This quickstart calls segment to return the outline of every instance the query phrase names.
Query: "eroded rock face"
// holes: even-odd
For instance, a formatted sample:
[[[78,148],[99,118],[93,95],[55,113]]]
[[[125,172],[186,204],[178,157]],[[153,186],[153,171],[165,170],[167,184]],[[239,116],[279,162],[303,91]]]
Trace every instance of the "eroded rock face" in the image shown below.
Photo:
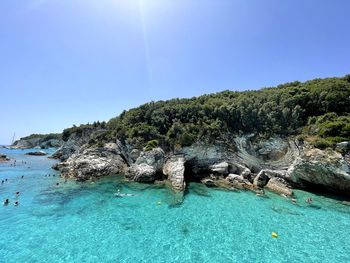
[[[312,186],[319,186],[327,190],[346,194],[350,195],[350,166],[349,161],[340,154],[334,151],[324,151],[317,149],[309,148],[305,150],[305,155],[301,158],[296,159],[287,171],[291,181],[305,187]]]
[[[207,145],[200,143],[180,149],[175,153],[167,153],[172,155],[165,162],[165,152],[160,148],[156,148],[150,151],[144,152],[134,149],[119,142],[107,144],[102,148],[96,149],[88,148],[87,143],[83,146],[65,162],[58,164],[57,168],[61,170],[63,176],[69,176],[83,179],[126,172],[126,176],[132,180],[142,182],[152,182],[156,180],[161,180],[166,177],[172,188],[177,192],[183,192],[186,186],[185,179],[190,180],[200,181],[209,186],[216,186],[229,188],[254,190],[264,188],[283,195],[292,195],[289,184],[300,187],[321,186],[325,189],[343,193],[350,194],[350,157],[345,154],[341,154],[331,150],[323,151],[299,144],[291,138],[274,138],[257,144],[249,141],[250,136],[241,136],[232,141],[232,146],[228,147],[221,145]]]
[[[142,163],[140,164],[133,164],[129,169],[127,173],[127,177],[135,181],[140,182],[152,182],[156,180],[157,178],[157,176],[155,168],[153,166],[149,165],[146,163]]]
[[[165,158],[165,154],[163,150],[160,148],[158,147],[151,150],[152,151],[141,152],[138,158],[136,159],[135,164],[137,164],[137,165],[145,163],[153,167],[156,171],[161,173]]]
[[[74,154],[65,161],[60,163],[56,164],[53,168],[61,171],[61,177],[71,177],[76,179],[82,181],[99,177],[106,176],[121,174],[125,173],[127,169],[127,164],[123,158],[115,151],[116,147],[113,147],[109,146],[102,148],[88,148],[84,150],[78,154]]]
[[[224,147],[215,145],[207,145],[198,143],[188,147],[184,147],[176,153],[184,156],[186,160],[186,167],[191,174],[199,179],[204,177],[212,172],[210,167],[215,167],[215,165],[225,161],[225,160],[229,160],[229,154]]]
[[[142,182],[152,182],[159,178],[161,175],[165,157],[164,151],[160,148],[155,148],[150,151],[140,152],[138,157],[135,162],[131,165],[126,174],[127,177],[132,180]]]
[[[99,134],[104,132],[106,130],[100,129],[87,129],[82,131],[82,133],[76,134],[78,133],[74,133],[69,136],[68,140],[63,143],[52,156],[52,158],[60,159],[62,161],[67,160],[71,155],[75,153],[79,153],[82,149],[81,148],[90,141],[93,137],[98,135]]]
[[[38,148],[46,149],[49,148],[56,148],[60,147],[63,143],[63,140],[55,139],[47,139],[49,140],[39,137],[33,137],[35,138],[26,139],[22,139],[15,141],[11,148],[18,149]]]
[[[180,155],[176,156],[172,156],[165,164],[163,168],[163,174],[166,175],[172,187],[175,191],[184,191],[185,187],[186,187],[185,178],[185,159],[183,155]]]

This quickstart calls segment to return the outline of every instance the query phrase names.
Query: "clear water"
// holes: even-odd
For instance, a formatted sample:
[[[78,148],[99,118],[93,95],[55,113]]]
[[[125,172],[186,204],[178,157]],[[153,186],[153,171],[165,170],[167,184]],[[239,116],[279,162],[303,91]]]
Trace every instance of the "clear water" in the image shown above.
[[[276,195],[269,194],[269,198],[262,198],[248,192],[232,192],[207,188],[203,185],[191,183],[185,201],[180,207],[172,205],[174,197],[167,188],[135,183],[125,183],[118,178],[105,178],[94,184],[78,184],[71,182],[64,183],[58,176],[45,177],[47,173],[55,174],[49,167],[55,162],[44,157],[24,156],[25,151],[0,149],[0,153],[5,153],[17,159],[18,166],[12,167],[7,163],[0,164],[0,181],[6,177],[9,181],[0,186],[0,199],[11,198],[11,205],[0,207],[0,262],[203,262],[350,262],[350,207],[336,200],[297,191],[298,205],[293,204]],[[119,198],[113,197],[118,188],[123,193],[132,193],[138,196]],[[302,200],[311,195],[317,207],[310,207]],[[13,206],[16,191],[21,191],[18,207]],[[278,232],[278,238],[272,238],[271,232]],[[28,161],[27,165],[21,164],[22,160]]]

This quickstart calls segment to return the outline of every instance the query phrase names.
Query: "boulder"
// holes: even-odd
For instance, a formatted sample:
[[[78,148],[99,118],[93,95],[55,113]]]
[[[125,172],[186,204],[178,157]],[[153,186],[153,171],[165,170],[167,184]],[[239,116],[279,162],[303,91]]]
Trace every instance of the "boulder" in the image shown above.
[[[229,164],[226,162],[222,162],[209,166],[209,170],[213,173],[215,174],[226,175],[229,173]]]
[[[231,163],[230,172],[231,173],[235,173],[239,174],[243,176],[243,178],[250,180],[251,176],[251,170],[243,165],[236,163],[232,164]]]
[[[163,174],[166,175],[170,183],[173,190],[178,191],[184,191],[186,186],[184,175],[185,173],[185,159],[183,155],[176,155],[171,157],[171,158],[167,160],[163,168]]]
[[[135,181],[140,182],[152,182],[156,180],[157,179],[156,172],[156,171],[154,167],[145,163],[140,163],[142,164],[133,164],[129,169],[126,176],[130,178]]]
[[[256,177],[255,177],[253,182],[254,186],[260,187],[264,187],[268,182],[270,178],[269,178],[265,172],[265,170],[261,170]]]
[[[227,183],[228,181],[230,186],[238,189],[242,189],[253,190],[255,187],[249,180],[243,177],[243,175],[234,174],[230,174],[226,177],[225,181],[226,179]]]

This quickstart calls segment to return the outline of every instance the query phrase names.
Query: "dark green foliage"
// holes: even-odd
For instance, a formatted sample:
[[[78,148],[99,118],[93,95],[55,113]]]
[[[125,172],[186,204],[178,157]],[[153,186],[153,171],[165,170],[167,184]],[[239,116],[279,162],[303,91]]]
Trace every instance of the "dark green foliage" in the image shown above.
[[[347,141],[350,140],[350,115],[342,116],[338,116],[335,112],[331,112],[317,117],[311,117],[308,122],[308,126],[304,129],[308,135],[315,135],[321,137],[312,142],[313,145],[319,148],[323,148],[332,146],[336,143],[343,141]]]
[[[332,146],[333,144],[327,140],[322,138],[319,138],[317,139],[312,143],[316,148],[325,149]]]
[[[104,147],[104,143],[102,141],[98,141],[96,144],[96,146],[100,148]]]
[[[23,137],[20,139],[26,140],[30,139],[39,138],[46,141],[47,140],[54,139],[58,139],[58,140],[62,139],[62,134],[56,133],[51,133],[49,134],[32,134],[28,136],[24,137]]]
[[[274,88],[267,88],[255,91],[246,91],[242,92],[228,91],[187,99],[174,99],[167,101],[150,102],[139,107],[124,112],[119,116],[110,120],[107,125],[106,139],[127,139],[132,143],[143,147],[147,141],[158,140],[159,145],[172,147],[189,145],[197,141],[213,142],[228,134],[249,133],[253,132],[258,134],[267,135],[277,134],[284,135],[300,134],[304,126],[313,125],[320,122],[319,115],[325,118],[318,130],[313,128],[317,135],[323,136],[349,138],[349,128],[347,115],[350,111],[350,80],[349,75],[343,78],[317,79],[303,83],[297,82],[287,83]],[[331,118],[335,116],[346,116],[337,118],[336,122]],[[333,111],[329,115],[323,115]],[[328,123],[325,119],[330,119]]]
[[[86,131],[96,129],[105,129],[106,127],[106,122],[101,122],[97,121],[92,124],[82,124],[79,126],[73,125],[73,127],[69,128],[63,130],[62,135],[62,139],[65,141],[67,141],[69,137],[73,134],[74,134],[78,137],[82,136],[83,132]],[[101,138],[104,139],[108,139],[106,138]]]
[[[148,141],[144,147],[145,152],[146,151],[149,151],[157,147],[158,145],[158,141],[156,140],[152,140]]]

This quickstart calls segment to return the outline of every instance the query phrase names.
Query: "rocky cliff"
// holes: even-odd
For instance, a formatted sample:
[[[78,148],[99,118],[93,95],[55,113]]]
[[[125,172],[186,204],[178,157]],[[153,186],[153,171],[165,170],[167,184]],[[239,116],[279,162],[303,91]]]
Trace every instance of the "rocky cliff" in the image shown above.
[[[84,145],[88,146],[87,144],[96,136],[103,132],[105,130],[101,129],[96,129],[91,128],[87,129],[84,129],[79,132],[75,132],[73,133],[64,141],[62,143],[55,153],[52,156],[52,158],[59,159],[63,161],[67,160],[72,154],[77,153],[81,150]]]
[[[24,137],[14,142],[11,146],[11,148],[18,149],[41,148],[42,149],[52,148],[56,148],[60,147],[63,143],[63,141],[60,136],[61,135],[43,135],[39,134],[41,135],[33,135],[26,137]]]
[[[201,182],[209,186],[224,187],[230,189],[246,189],[261,193],[265,189],[287,196],[292,196],[294,187],[309,189],[316,188],[343,194],[350,194],[350,159],[348,150],[342,152],[342,154],[334,150],[322,150],[316,149],[291,137],[282,138],[277,136],[267,139],[257,138],[253,135],[235,136],[228,142],[219,142],[212,144],[196,143],[190,146],[181,148],[173,152],[166,152],[159,147],[146,151],[135,149],[129,145],[118,141],[106,144],[102,147],[89,148],[87,144],[80,146],[76,146],[78,150],[66,160],[56,165],[55,168],[61,171],[62,176],[85,180],[108,175],[125,175],[126,179],[148,183],[161,180],[168,184],[176,192],[184,192],[187,182],[192,181]]]

